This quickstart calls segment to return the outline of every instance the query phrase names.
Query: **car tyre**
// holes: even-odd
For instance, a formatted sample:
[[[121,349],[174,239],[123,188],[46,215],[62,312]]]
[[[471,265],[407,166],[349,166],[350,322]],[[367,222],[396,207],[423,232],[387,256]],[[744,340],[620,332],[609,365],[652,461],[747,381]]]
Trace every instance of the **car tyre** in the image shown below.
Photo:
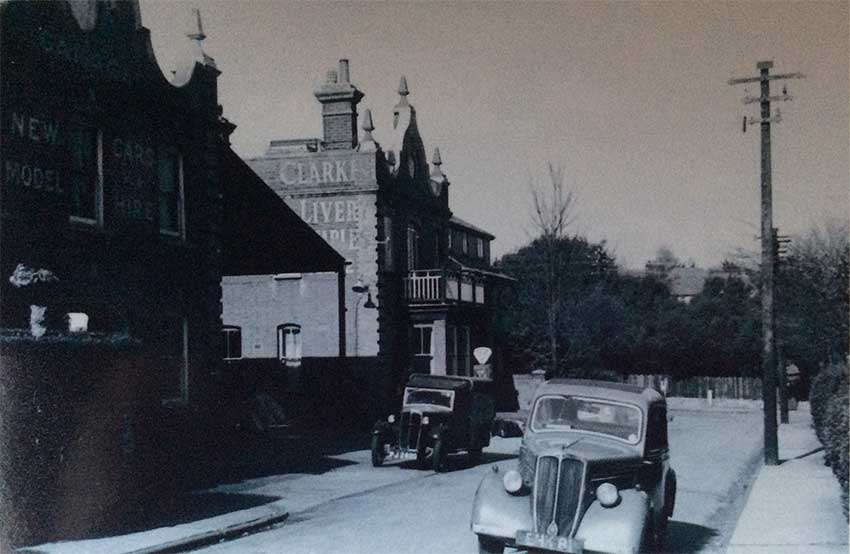
[[[373,467],[379,467],[383,464],[385,457],[384,442],[381,436],[377,434],[372,436],[371,451],[371,459]]]
[[[492,537],[484,535],[478,535],[478,550],[479,554],[503,554],[505,546],[501,541]]]
[[[417,466],[422,469],[426,468],[427,454],[427,446],[423,443],[426,441],[422,440],[418,446],[417,450],[416,459]]]
[[[468,452],[468,462],[470,467],[474,467],[480,463],[482,456],[482,448],[470,448]]]
[[[447,458],[446,445],[442,438],[437,438],[434,444],[433,453],[433,470],[440,473],[447,471],[447,463],[446,456]]]

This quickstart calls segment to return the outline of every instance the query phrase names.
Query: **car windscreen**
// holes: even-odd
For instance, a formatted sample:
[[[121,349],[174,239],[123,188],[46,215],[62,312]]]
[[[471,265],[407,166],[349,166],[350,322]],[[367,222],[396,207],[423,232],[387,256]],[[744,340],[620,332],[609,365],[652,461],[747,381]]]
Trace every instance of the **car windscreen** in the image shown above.
[[[455,391],[434,389],[416,388],[409,387],[405,389],[404,398],[404,405],[421,404],[439,406],[452,409]]]
[[[579,431],[611,436],[633,444],[639,442],[641,434],[641,411],[633,405],[589,398],[558,395],[547,395],[539,398],[535,404],[531,425],[532,431]]]

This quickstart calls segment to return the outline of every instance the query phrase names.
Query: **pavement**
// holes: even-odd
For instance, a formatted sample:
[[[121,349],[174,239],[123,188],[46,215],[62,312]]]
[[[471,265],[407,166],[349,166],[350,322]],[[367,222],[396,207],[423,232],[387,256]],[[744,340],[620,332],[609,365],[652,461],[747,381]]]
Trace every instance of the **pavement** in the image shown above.
[[[830,467],[824,466],[824,453],[811,425],[809,402],[801,402],[796,411],[789,412],[789,424],[780,425],[778,437],[780,466],[762,466],[758,473],[727,549],[728,554],[848,554],[848,523],[842,511],[839,485]]]
[[[760,469],[730,542],[727,554],[848,553],[848,527],[843,515],[838,484],[830,468],[823,465],[823,452],[812,428],[808,403],[800,403],[799,409],[790,413],[790,424],[780,426],[779,440],[781,465]],[[316,489],[316,479],[303,479],[304,474],[281,475],[268,478],[268,490],[252,489],[279,499],[269,503],[200,520],[118,536],[43,544],[19,549],[18,554],[165,554],[198,548],[285,522],[290,512],[296,513],[319,504],[404,480],[418,471],[378,472],[369,471],[369,451],[357,451],[334,456],[340,465],[324,476],[325,486]],[[700,411],[751,412],[761,407],[760,401],[714,401],[710,407],[705,399],[668,399],[671,413]],[[241,484],[228,484],[201,493],[239,494]]]

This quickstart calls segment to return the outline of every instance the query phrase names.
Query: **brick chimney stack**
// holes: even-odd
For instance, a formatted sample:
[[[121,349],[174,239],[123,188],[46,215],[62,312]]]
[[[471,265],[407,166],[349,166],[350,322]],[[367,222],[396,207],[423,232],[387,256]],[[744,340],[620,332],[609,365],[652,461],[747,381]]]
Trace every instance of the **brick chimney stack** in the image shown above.
[[[338,71],[329,71],[325,82],[313,93],[322,105],[323,136],[324,150],[348,150],[356,148],[358,143],[357,132],[357,105],[364,96],[350,81],[350,71],[348,59],[341,59],[339,63]]]

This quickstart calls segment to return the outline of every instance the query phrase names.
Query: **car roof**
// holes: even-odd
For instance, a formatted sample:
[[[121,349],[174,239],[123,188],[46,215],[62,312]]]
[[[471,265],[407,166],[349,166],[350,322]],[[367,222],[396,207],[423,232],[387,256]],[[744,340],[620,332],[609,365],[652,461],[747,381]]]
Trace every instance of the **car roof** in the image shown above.
[[[664,398],[657,390],[622,383],[603,381],[572,379],[553,379],[543,383],[536,391],[535,397],[547,394],[555,394],[576,395],[631,402],[643,406],[655,403],[666,403]]]
[[[459,391],[462,390],[471,390],[473,387],[473,381],[471,377],[447,376],[424,374],[412,374],[406,386],[413,387],[443,389]]]

